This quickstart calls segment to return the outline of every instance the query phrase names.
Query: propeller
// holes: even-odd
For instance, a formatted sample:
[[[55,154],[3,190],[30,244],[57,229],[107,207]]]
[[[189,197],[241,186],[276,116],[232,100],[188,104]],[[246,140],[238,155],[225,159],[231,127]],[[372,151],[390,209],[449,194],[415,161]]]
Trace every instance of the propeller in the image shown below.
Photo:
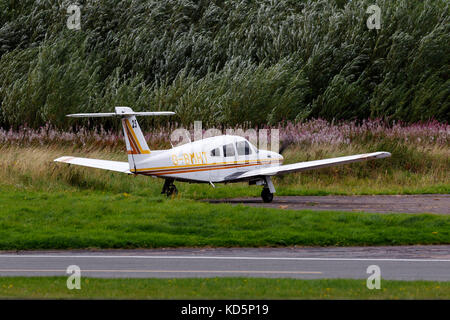
[[[293,143],[291,142],[293,141],[283,140],[279,149],[279,154],[283,154],[283,153],[287,148],[289,146]]]

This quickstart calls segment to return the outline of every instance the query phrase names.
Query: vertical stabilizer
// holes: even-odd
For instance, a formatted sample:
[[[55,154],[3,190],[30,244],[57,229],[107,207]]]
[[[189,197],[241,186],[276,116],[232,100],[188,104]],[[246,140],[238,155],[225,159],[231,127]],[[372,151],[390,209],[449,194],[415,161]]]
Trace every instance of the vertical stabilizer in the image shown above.
[[[138,165],[141,162],[149,157],[151,153],[137,120],[133,113],[132,109],[127,107],[116,107],[116,114],[124,114],[124,117],[122,119],[122,124],[128,157],[128,159],[130,166],[130,170],[133,171]],[[126,114],[132,114],[128,116]]]
[[[145,112],[134,112],[130,107],[116,107],[114,113],[87,113],[69,114],[68,117],[78,118],[93,117],[118,117],[122,118],[122,124],[124,132],[124,136],[128,155],[128,159],[131,173],[133,172],[138,168],[140,163],[144,162],[151,154],[151,153],[143,134],[137,121],[136,116],[157,116],[174,115],[174,112],[167,111]]]

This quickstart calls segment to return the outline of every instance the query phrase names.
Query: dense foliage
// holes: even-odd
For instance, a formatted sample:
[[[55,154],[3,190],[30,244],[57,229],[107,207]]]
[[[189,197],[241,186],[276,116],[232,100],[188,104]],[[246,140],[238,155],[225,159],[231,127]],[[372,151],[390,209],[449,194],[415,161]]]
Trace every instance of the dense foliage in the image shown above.
[[[412,122],[431,119],[448,122],[450,105],[450,13],[448,0],[367,0],[361,1],[339,0],[221,0],[208,1],[170,0],[81,0],[81,30],[68,30],[67,25],[69,1],[31,0],[0,0],[0,127],[27,125],[37,127],[47,122],[64,128],[69,122],[64,117],[66,113],[109,111],[116,105],[128,105],[137,110],[175,110],[178,115],[174,120],[187,124],[202,119],[207,125],[274,124],[284,120],[302,120],[307,118],[344,119],[364,119],[370,117],[381,117]],[[368,17],[367,8],[376,2],[381,9],[381,30],[368,30],[366,23]]]

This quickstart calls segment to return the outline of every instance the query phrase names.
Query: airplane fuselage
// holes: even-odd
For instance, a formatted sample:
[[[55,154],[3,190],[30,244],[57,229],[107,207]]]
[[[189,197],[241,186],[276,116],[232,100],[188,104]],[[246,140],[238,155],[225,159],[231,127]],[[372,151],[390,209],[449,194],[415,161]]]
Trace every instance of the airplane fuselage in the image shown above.
[[[233,180],[233,176],[237,176],[247,171],[255,169],[282,165],[283,158],[279,153],[263,150],[259,150],[245,139],[239,136],[224,135],[204,139],[179,146],[168,150],[156,152],[140,159],[140,155],[129,154],[129,157],[134,157],[135,168],[130,168],[131,173],[154,176],[164,178],[169,178],[181,181],[204,182],[229,182]]]

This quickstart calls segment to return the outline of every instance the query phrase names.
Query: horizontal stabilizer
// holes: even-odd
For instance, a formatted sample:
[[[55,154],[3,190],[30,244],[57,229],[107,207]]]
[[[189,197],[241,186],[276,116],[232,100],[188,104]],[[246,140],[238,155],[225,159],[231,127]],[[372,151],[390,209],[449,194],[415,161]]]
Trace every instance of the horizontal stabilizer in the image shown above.
[[[163,112],[136,112],[124,114],[108,113],[88,113],[70,114],[66,116],[69,117],[80,118],[91,117],[113,117],[134,116],[156,116],[169,115],[173,115],[176,113],[172,112],[165,111]]]
[[[134,112],[131,108],[127,107],[116,107],[115,110],[117,112],[111,113],[86,113],[70,114],[66,116],[69,117],[79,118],[92,117],[121,117],[142,116],[155,116],[174,115],[175,113],[176,112],[166,111],[144,112]]]
[[[84,166],[113,171],[131,174],[130,170],[129,163],[125,162],[105,160],[85,158],[72,157],[68,156],[64,156],[54,160],[55,162],[59,162],[76,165]]]

